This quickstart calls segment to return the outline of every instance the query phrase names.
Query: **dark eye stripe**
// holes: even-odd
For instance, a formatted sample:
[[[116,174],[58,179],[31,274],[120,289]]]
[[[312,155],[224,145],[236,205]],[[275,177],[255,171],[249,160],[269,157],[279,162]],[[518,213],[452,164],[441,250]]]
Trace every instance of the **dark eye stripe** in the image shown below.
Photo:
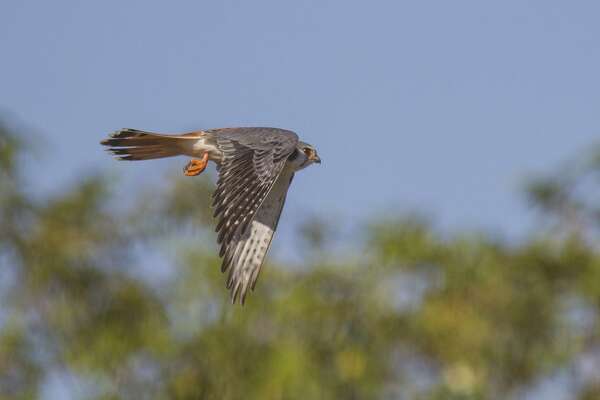
[[[292,154],[288,157],[288,160],[293,161],[297,158],[299,154],[299,150],[297,149],[295,149]]]

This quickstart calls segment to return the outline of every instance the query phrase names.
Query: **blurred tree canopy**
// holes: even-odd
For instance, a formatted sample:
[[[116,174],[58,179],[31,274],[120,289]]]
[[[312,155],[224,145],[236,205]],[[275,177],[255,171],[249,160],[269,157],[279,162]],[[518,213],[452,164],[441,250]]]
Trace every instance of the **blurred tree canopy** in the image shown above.
[[[230,305],[213,243],[209,205],[212,183],[202,179],[182,179],[161,190],[134,192],[112,183],[105,175],[88,176],[58,196],[32,196],[26,189],[30,183],[19,173],[28,148],[15,133],[1,128],[0,139],[0,399],[52,398],[51,393],[77,399],[519,399],[545,385],[566,386],[573,399],[600,399],[600,253],[598,248],[600,151],[593,151],[554,173],[531,180],[526,191],[528,201],[539,210],[539,233],[517,242],[507,242],[492,235],[469,232],[442,235],[427,219],[399,215],[373,219],[353,256],[324,257],[331,229],[323,224],[303,225],[308,264],[301,269],[268,264],[256,289],[244,307]],[[157,278],[154,269],[161,261],[171,272]]]

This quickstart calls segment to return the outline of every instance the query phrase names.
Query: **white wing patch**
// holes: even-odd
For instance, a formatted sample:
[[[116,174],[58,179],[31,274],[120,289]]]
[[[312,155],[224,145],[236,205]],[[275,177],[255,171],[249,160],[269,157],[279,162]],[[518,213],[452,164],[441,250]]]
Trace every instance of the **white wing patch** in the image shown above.
[[[286,168],[280,176],[244,234],[238,238],[233,238],[236,242],[228,277],[227,286],[231,291],[232,302],[235,302],[238,294],[241,298],[243,304],[248,288],[254,289],[259,274],[274,235],[285,200],[289,185],[293,176],[293,171]]]

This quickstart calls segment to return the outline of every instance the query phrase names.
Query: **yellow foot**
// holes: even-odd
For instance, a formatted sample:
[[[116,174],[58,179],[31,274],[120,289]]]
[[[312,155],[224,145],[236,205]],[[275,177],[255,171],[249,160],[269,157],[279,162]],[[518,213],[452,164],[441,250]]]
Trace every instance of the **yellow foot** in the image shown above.
[[[188,163],[184,169],[184,175],[189,176],[196,176],[204,171],[208,163],[208,153],[204,153],[201,159],[193,159]]]

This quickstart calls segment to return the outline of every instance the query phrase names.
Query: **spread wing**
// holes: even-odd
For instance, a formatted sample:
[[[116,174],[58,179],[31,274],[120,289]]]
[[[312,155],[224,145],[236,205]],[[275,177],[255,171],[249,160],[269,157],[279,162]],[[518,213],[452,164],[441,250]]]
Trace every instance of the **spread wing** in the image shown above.
[[[254,286],[277,224],[293,172],[282,174],[288,157],[295,150],[298,139],[295,133],[279,129],[265,128],[228,128],[208,131],[216,140],[217,146],[223,155],[218,169],[219,177],[213,197],[214,216],[218,218],[217,228],[218,242],[221,246],[219,255],[223,258],[222,271],[230,270],[227,287],[231,289],[232,302],[239,296],[243,304],[248,287]]]
[[[254,289],[258,277],[268,251],[284,205],[289,185],[293,177],[293,173],[285,170],[279,178],[265,200],[259,208],[250,224],[243,234],[234,238],[227,253],[223,264],[224,268],[229,268],[229,274],[226,287],[231,290],[231,300],[235,303],[238,294],[243,305],[248,288]]]

